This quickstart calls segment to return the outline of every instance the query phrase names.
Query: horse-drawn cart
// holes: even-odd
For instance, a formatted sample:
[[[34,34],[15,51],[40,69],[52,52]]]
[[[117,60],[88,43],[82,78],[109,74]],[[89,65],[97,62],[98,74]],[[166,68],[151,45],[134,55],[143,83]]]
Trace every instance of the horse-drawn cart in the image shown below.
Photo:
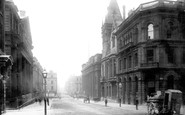
[[[182,99],[182,92],[178,90],[174,90],[170,89],[166,91],[165,92],[163,95],[156,95],[152,97],[149,97],[149,98],[147,102],[148,110],[148,114],[151,115],[180,115],[180,111]]]

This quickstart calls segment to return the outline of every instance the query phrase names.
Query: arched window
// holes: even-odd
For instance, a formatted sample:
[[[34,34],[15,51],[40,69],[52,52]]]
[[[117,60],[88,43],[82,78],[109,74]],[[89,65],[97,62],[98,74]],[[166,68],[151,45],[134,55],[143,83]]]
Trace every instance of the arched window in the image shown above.
[[[148,39],[153,39],[154,37],[154,31],[153,24],[149,24],[148,27]]]

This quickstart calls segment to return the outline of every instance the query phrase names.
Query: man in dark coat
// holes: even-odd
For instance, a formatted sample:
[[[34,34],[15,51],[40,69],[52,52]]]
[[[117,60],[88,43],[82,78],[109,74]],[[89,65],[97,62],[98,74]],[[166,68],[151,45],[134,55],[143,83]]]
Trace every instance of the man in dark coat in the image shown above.
[[[107,106],[108,101],[106,97],[105,100],[105,106]]]
[[[49,98],[47,98],[47,103],[49,107]]]

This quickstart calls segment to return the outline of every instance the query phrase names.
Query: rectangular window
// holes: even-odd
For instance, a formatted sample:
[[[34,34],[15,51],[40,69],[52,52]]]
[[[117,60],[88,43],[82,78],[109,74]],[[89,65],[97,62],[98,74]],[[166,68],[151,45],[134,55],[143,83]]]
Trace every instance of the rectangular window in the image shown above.
[[[121,50],[122,45],[121,41],[122,42],[121,38],[120,37],[119,43],[119,47]]]
[[[124,58],[124,69],[126,69],[126,58]]]
[[[129,56],[129,68],[131,68],[132,62],[132,58],[133,57]]]
[[[138,66],[138,55],[139,54],[135,53],[134,60],[134,65],[137,66]]]
[[[119,63],[119,70],[121,70],[122,66],[121,67],[122,63],[122,60],[120,58]]]
[[[153,49],[149,49],[146,51],[147,63],[155,61],[154,60],[154,53]]]
[[[174,63],[174,59],[175,61],[174,56],[174,49],[170,48],[170,52],[167,54],[168,58],[168,63]]]
[[[116,47],[115,46],[115,36],[112,36],[112,48]]]
[[[102,76],[104,76],[104,65],[102,63],[101,73],[102,71]]]
[[[116,74],[116,60],[114,58],[114,77]]]

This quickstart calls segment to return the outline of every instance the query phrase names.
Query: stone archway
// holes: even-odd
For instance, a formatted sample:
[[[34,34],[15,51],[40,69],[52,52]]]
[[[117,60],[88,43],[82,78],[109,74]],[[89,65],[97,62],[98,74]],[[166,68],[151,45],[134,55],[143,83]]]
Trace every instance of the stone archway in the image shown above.
[[[168,89],[176,89],[177,81],[178,79],[179,81],[180,76],[174,71],[169,71],[164,77],[165,82],[163,83],[165,83],[165,87],[163,88]]]
[[[180,78],[178,74],[174,71],[169,71],[164,77],[164,78],[166,81],[169,76],[174,76],[174,80],[178,80]]]
[[[167,84],[166,88],[169,89],[174,89],[174,77],[175,76],[171,75],[167,77]]]
[[[155,90],[156,84],[155,86],[156,82],[155,84],[156,78],[156,77],[154,73],[148,73],[146,74],[145,75],[145,84],[146,88],[145,86],[146,95],[145,93],[146,97],[147,95],[152,96],[156,91]]]

